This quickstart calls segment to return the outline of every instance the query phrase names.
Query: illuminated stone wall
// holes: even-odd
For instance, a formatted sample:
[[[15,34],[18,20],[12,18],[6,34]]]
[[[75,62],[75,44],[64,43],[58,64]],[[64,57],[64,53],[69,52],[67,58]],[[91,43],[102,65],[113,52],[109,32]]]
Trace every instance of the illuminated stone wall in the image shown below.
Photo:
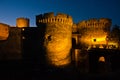
[[[9,25],[1,23],[0,24],[0,40],[6,40],[8,38],[9,34]]]
[[[108,34],[110,31],[111,24],[111,20],[106,18],[102,18],[98,20],[96,19],[91,19],[86,21],[82,21],[77,24],[77,26],[79,34],[81,34],[80,39],[79,37],[79,42],[84,43],[88,45],[95,45],[106,44],[107,42],[106,43],[106,38]]]
[[[63,66],[67,65],[71,62],[71,58],[70,51],[72,43],[71,41],[72,37],[72,26],[73,24],[72,17],[65,14],[59,13],[55,16],[54,17],[54,13],[44,13],[46,14],[41,15],[43,14],[36,16],[36,18],[37,26],[40,27],[44,27],[45,29],[44,41],[43,46],[45,49],[46,53],[46,57],[48,64],[55,66]]]
[[[77,33],[78,32],[77,29],[78,29],[76,24],[73,24],[72,29],[72,33]]]
[[[29,20],[30,19],[26,18],[20,17],[22,18],[17,18],[16,21],[16,27],[22,28],[23,27],[29,27]]]

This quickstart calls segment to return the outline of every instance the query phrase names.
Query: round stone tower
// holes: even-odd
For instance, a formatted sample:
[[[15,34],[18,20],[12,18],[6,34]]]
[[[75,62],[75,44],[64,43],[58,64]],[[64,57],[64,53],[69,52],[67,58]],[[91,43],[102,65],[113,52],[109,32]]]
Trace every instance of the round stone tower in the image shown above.
[[[29,27],[29,20],[30,19],[26,18],[20,17],[22,18],[17,18],[16,21],[16,26],[20,28],[25,27]]]
[[[9,34],[9,28],[10,26],[6,24],[2,23],[0,23],[0,40],[6,40],[8,38]]]
[[[41,28],[42,26],[45,30],[44,37],[43,46],[44,50],[45,48],[46,58],[46,59],[49,65],[56,66],[64,66],[70,64],[71,60],[71,56],[70,53],[72,42],[71,43],[72,35],[72,27],[73,23],[72,18],[71,16],[65,14],[59,13],[55,16],[54,13],[44,13],[46,14],[37,15],[36,18],[36,22],[37,26]]]

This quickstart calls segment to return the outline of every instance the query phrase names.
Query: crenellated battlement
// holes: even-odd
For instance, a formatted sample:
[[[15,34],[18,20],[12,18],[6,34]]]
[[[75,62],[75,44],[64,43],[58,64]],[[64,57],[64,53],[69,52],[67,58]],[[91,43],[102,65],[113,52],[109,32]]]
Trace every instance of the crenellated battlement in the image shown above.
[[[91,27],[96,28],[100,28],[98,29],[103,28],[107,28],[108,27],[109,29],[112,23],[111,20],[107,18],[103,18],[97,19],[93,18],[95,19],[91,19],[82,21],[77,24],[79,27],[80,28],[93,28]]]
[[[68,15],[61,13],[57,13],[56,17],[52,11],[51,13],[47,13],[38,15],[36,16],[36,20],[37,24],[46,23],[59,23],[71,25],[73,24],[72,17]]]

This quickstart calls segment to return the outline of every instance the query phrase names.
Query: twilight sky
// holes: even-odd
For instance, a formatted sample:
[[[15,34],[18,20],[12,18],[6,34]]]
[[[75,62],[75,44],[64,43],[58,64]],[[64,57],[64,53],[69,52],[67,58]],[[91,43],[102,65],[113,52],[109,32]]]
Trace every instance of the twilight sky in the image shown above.
[[[0,23],[4,23],[8,24],[12,26],[15,26],[16,24],[16,18],[21,17],[26,17],[30,19],[30,26],[34,27],[35,25],[36,27],[35,20],[35,16],[41,14],[49,12],[56,12],[54,13],[61,12],[67,14],[68,14],[73,17],[74,24],[82,20],[86,20],[92,18],[108,18],[112,19],[112,25],[116,25],[114,24],[120,25],[120,0],[0,0]]]

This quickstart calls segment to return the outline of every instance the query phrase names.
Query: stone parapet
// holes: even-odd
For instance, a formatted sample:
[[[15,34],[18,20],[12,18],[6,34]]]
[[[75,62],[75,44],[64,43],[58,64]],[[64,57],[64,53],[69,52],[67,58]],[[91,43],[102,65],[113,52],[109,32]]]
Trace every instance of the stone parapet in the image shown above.
[[[41,14],[36,16],[36,22],[37,24],[46,23],[58,23],[72,25],[73,24],[72,17],[68,15],[62,13],[58,13],[55,17],[54,14],[55,13],[44,13],[46,14]]]

